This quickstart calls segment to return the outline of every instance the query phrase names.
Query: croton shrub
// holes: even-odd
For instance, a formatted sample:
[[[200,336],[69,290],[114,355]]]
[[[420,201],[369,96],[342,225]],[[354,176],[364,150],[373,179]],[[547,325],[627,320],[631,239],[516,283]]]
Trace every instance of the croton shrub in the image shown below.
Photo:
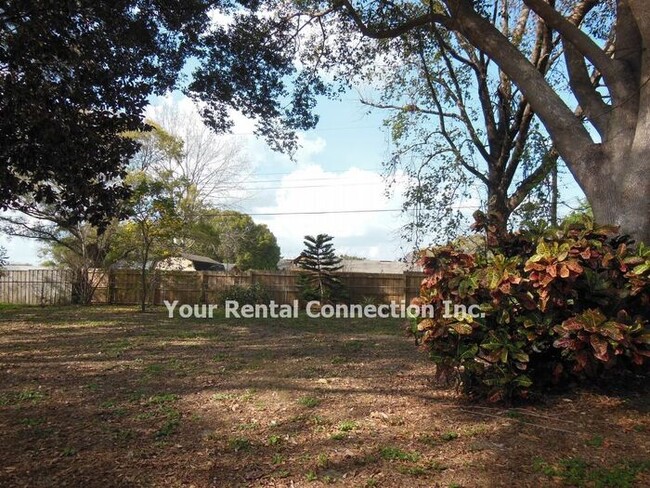
[[[584,223],[570,225],[537,238],[516,234],[501,249],[466,252],[452,245],[426,250],[421,257],[426,276],[421,285],[421,296],[413,301],[417,305],[434,305],[435,317],[415,319],[413,329],[421,346],[427,350],[435,363],[438,376],[458,381],[467,394],[496,401],[527,397],[534,391],[587,378],[600,378],[606,371],[647,369],[650,358],[650,248],[617,234],[616,229]],[[481,313],[467,314],[466,309]]]

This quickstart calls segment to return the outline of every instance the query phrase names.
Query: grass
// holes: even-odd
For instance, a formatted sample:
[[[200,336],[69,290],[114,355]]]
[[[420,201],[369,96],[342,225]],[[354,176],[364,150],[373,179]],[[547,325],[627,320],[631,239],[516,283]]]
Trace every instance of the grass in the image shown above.
[[[247,438],[243,437],[238,437],[236,438],[229,439],[228,444],[228,448],[235,452],[247,451],[251,449],[252,445],[251,441]]]
[[[592,486],[596,488],[631,488],[635,486],[637,476],[642,473],[650,472],[650,461],[627,461],[608,466],[595,466],[580,457],[570,457],[553,464],[548,463],[540,459],[536,459],[533,466],[535,470],[549,477],[560,478],[565,485],[579,487]]]
[[[314,408],[320,405],[322,403],[321,402],[318,398],[310,396],[304,396],[298,399],[298,403],[303,406],[309,408]]]
[[[460,436],[457,432],[453,432],[449,431],[451,432],[446,432],[441,435],[440,438],[444,441],[448,442],[456,439]]]
[[[389,446],[381,448],[380,453],[381,458],[391,461],[397,460],[402,461],[417,462],[421,457],[419,453],[415,452],[404,451],[396,447],[392,446]]]
[[[141,314],[128,307],[15,308],[0,314],[0,425],[0,446],[4,446],[0,486],[26,486],[35,483],[54,487],[63,479],[72,486],[93,486],[107,480],[122,480],[132,486],[244,486],[295,485],[357,487],[543,486],[560,483],[588,488],[643,486],[649,476],[643,460],[630,461],[647,438],[648,422],[643,405],[650,399],[644,392],[616,404],[617,397],[567,395],[569,400],[534,406],[538,418],[527,413],[524,420],[540,424],[539,428],[504,419],[521,419],[520,409],[481,408],[470,414],[471,406],[457,402],[456,391],[434,382],[435,372],[428,358],[414,349],[412,341],[402,335],[401,320],[313,320],[302,316],[297,320],[169,320],[164,309]],[[576,432],[571,435],[545,429],[544,417],[558,419],[551,425]],[[538,456],[537,470],[512,468]],[[572,462],[556,458],[561,452],[572,452]]]
[[[338,427],[339,431],[344,432],[349,432],[355,430],[358,426],[357,422],[353,421],[342,421],[339,425]]]

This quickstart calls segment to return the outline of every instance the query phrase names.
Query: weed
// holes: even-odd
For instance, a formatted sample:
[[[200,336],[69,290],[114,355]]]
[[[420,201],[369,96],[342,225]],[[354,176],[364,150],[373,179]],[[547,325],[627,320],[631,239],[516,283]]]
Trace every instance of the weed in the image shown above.
[[[429,434],[423,434],[418,437],[419,442],[420,442],[431,447],[434,447],[440,444],[440,439]]]
[[[147,420],[152,418],[156,415],[155,414],[154,412],[144,412],[137,414],[135,418],[140,421],[145,420]]]
[[[298,399],[298,403],[308,408],[314,408],[320,405],[321,401],[317,398],[309,396],[305,396]]]
[[[420,455],[416,452],[412,452],[404,451],[396,447],[388,446],[389,447],[384,447],[380,450],[380,454],[383,459],[388,460],[400,460],[405,461],[416,462],[420,459]]]
[[[44,419],[40,418],[23,418],[20,422],[21,424],[26,426],[30,428],[36,427],[40,425],[44,422]]]
[[[228,445],[230,449],[236,452],[247,451],[251,449],[252,445],[249,439],[245,438],[233,438],[228,441]]]
[[[238,426],[237,427],[238,430],[253,430],[257,428],[259,424],[255,421],[247,423],[243,423]]]
[[[247,389],[244,394],[241,395],[240,398],[241,401],[248,401],[252,400],[255,396],[255,392],[256,393],[254,389]]]
[[[319,415],[315,415],[311,417],[311,421],[317,426],[321,426],[329,424],[329,421],[325,418]]]
[[[637,462],[633,461],[628,461],[609,467],[593,467],[581,458],[570,458],[562,460],[556,465],[549,464],[538,458],[534,461],[533,469],[550,477],[560,477],[566,485],[581,487],[586,486],[592,486],[596,488],[632,488],[635,484],[638,473],[650,471],[650,461]]]
[[[163,394],[155,395],[149,398],[148,403],[152,405],[163,405],[168,403],[177,401],[179,399],[179,395],[168,393]]]
[[[522,420],[524,419],[524,415],[520,412],[512,410],[511,410],[506,413],[507,417],[517,420]]]
[[[448,442],[457,439],[459,436],[459,434],[455,432],[453,432],[449,431],[451,432],[446,432],[441,435],[440,437],[443,441],[447,441]]]
[[[341,432],[349,432],[355,430],[357,427],[357,423],[354,421],[344,421],[340,423],[338,427]]]
[[[317,457],[317,466],[320,468],[326,468],[329,464],[329,460],[328,455],[324,453],[320,453]]]
[[[313,471],[308,471],[306,474],[306,480],[309,482],[313,482],[318,480],[318,478],[317,474]]]
[[[35,390],[29,389],[25,389],[17,394],[16,399],[19,402],[26,402],[37,403],[42,400],[45,396],[42,392]]]
[[[427,472],[428,471],[424,468],[419,466],[398,466],[397,471],[403,474],[405,474],[413,476],[421,476],[426,474]]]
[[[590,447],[599,448],[603,446],[604,440],[603,436],[601,435],[595,435],[586,441],[586,445]]]
[[[217,393],[212,396],[212,399],[218,401],[231,400],[237,397],[233,394],[227,393]]]
[[[162,373],[164,368],[162,364],[150,364],[145,368],[145,372],[151,374],[157,374]]]
[[[268,437],[268,442],[270,446],[276,446],[282,443],[282,439],[280,436],[276,435],[272,435]]]
[[[155,434],[156,439],[160,439],[169,436],[176,432],[180,424],[179,418],[171,418],[164,422],[164,423],[160,428]]]
[[[74,456],[77,452],[78,451],[74,448],[70,447],[66,447],[62,450],[61,455],[64,457],[69,457]]]
[[[435,460],[428,463],[427,468],[428,469],[432,471],[440,472],[445,470],[448,469],[447,466],[444,465],[438,461]]]
[[[284,456],[278,453],[275,453],[272,458],[272,464],[277,465],[282,464],[284,461]]]
[[[334,432],[330,437],[330,439],[335,440],[337,441],[346,439],[347,438],[347,434],[344,432]]]
[[[343,348],[348,351],[353,353],[357,353],[361,351],[363,349],[364,343],[363,341],[357,340],[350,340],[343,345]]]
[[[290,474],[288,470],[278,470],[271,474],[272,478],[287,478]]]
[[[129,429],[118,429],[113,431],[111,435],[112,439],[118,442],[126,442],[134,438],[135,434],[133,430]]]
[[[374,488],[378,486],[378,482],[376,479],[372,478],[371,478],[366,481],[365,486],[367,488]]]

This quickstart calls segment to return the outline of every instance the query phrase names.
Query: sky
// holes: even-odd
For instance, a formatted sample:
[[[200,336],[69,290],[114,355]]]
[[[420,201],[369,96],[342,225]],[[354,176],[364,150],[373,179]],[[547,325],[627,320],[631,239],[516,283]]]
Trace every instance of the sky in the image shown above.
[[[242,146],[244,156],[249,162],[248,176],[245,181],[245,195],[230,202],[231,208],[251,214],[256,222],[266,224],[277,238],[283,257],[292,258],[302,252],[304,235],[324,233],[332,235],[337,252],[373,259],[393,260],[401,257],[410,250],[399,238],[399,230],[404,221],[399,210],[401,206],[400,181],[392,196],[386,194],[386,187],[382,174],[381,166],[390,148],[381,114],[367,114],[367,109],[351,94],[341,101],[321,100],[317,110],[321,117],[317,129],[299,135],[300,147],[293,160],[286,155],[275,152],[262,140],[254,135],[254,122],[234,114],[235,125],[231,134],[222,137]],[[11,264],[38,264],[43,260],[38,254],[39,244],[28,239],[10,238],[0,235],[0,246],[6,247]],[[192,111],[192,102],[180,94],[163,98],[154,99],[147,113],[155,119],[156,109],[165,104],[174,104],[182,111]]]
[[[283,257],[292,259],[301,253],[304,235],[332,234],[336,252],[370,259],[389,260],[402,259],[412,248],[400,238],[400,229],[408,218],[400,212],[403,191],[408,181],[398,172],[392,192],[387,192],[387,186],[382,174],[382,163],[390,152],[390,143],[381,112],[369,113],[352,92],[339,101],[321,100],[316,110],[321,117],[317,129],[299,135],[300,147],[293,159],[272,150],[265,142],[254,135],[254,122],[234,113],[235,125],[231,134],[222,136],[225,141],[240,145],[247,164],[246,174],[239,197],[228,202],[229,208],[250,214],[256,222],[266,224],[276,237]],[[0,235],[0,246],[6,247],[11,264],[38,264],[44,260],[38,254],[40,245],[33,241]],[[195,110],[190,100],[178,93],[153,100],[146,114],[155,120],[157,112],[166,104],[190,115]],[[468,215],[478,208],[480,201],[478,195],[460,204]]]

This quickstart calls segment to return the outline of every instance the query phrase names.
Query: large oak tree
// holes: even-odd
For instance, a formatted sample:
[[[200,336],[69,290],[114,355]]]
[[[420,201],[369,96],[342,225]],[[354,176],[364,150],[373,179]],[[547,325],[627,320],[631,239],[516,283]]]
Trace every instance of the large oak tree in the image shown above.
[[[317,96],[334,92],[328,84],[332,79],[345,85],[353,85],[364,72],[364,67],[381,59],[381,49],[393,40],[413,35],[436,35],[451,31],[460,35],[496,64],[519,89],[544,126],[556,148],[590,201],[596,218],[600,223],[620,225],[623,231],[645,241],[650,241],[650,180],[647,176],[650,139],[650,4],[644,0],[584,0],[573,2],[558,0],[493,0],[365,1],[334,0],[306,2],[284,1],[255,2],[255,9],[241,9],[230,21],[216,27],[206,39],[205,61],[197,71],[191,90],[193,96],[207,102],[203,113],[220,128],[228,107],[235,106],[246,114],[260,118],[259,130],[277,145],[291,148],[293,139],[283,139],[288,130],[313,126],[318,121],[313,112]],[[522,2],[561,39],[569,87],[550,83],[540,71],[521,51],[516,41],[505,36],[497,27],[502,3]],[[575,21],[576,12],[583,16],[593,10],[602,16],[604,26],[612,25],[612,44],[600,42],[594,31]],[[570,104],[574,97],[580,107]],[[328,71],[328,78],[321,76],[322,71]]]

